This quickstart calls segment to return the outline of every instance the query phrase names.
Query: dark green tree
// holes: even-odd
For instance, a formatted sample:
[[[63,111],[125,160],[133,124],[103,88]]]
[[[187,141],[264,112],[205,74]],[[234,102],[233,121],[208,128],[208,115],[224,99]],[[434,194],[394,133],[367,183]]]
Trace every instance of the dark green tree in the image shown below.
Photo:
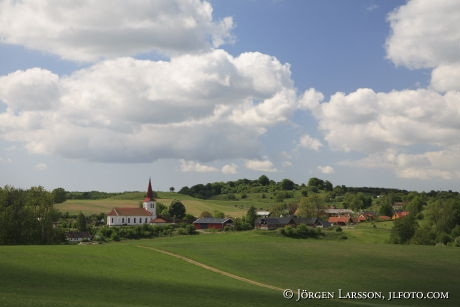
[[[281,182],[281,189],[284,190],[293,190],[295,186],[294,182],[292,180],[288,179],[283,179]]]
[[[253,206],[251,206],[248,210],[246,214],[245,221],[253,227],[255,226],[255,220],[257,219],[257,215],[256,208]]]
[[[258,180],[259,184],[263,186],[265,186],[269,185],[270,181],[268,177],[265,175],[263,175],[259,177]]]
[[[67,192],[62,188],[57,188],[53,190],[52,193],[54,201],[54,203],[63,203],[65,200],[66,202],[66,194]]]
[[[87,229],[87,222],[86,217],[81,211],[77,217],[77,229],[80,231],[86,231]]]
[[[169,213],[171,217],[175,217],[176,218],[181,219],[185,216],[186,210],[185,206],[178,200],[173,200],[170,205],[169,208]]]
[[[415,234],[418,227],[418,225],[414,215],[409,215],[395,220],[390,236],[390,240],[392,243],[401,244],[409,243],[409,242]]]

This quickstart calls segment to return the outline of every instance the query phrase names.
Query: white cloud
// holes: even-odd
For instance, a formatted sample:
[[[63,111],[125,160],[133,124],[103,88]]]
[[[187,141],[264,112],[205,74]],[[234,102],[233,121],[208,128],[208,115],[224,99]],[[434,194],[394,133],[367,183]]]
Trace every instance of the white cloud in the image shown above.
[[[326,166],[318,166],[318,169],[321,173],[326,174],[333,174],[335,172],[334,168],[328,165],[324,165]]]
[[[48,110],[56,106],[56,103],[59,96],[59,76],[56,75],[47,70],[38,68],[34,68],[26,71],[17,71],[8,75],[9,76],[0,77],[0,98],[6,103],[7,107],[14,111]]]
[[[432,71],[431,80],[431,87],[436,90],[442,92],[460,90],[460,62],[448,65],[441,65],[437,67]]]
[[[319,127],[325,134],[325,139],[331,148],[342,151],[351,151],[364,153],[366,157],[358,161],[343,162],[347,165],[373,168],[380,167],[392,169],[399,176],[405,178],[427,178],[438,177],[444,179],[457,178],[460,171],[460,165],[455,158],[460,158],[458,135],[460,135],[460,124],[458,120],[460,116],[460,92],[450,91],[443,94],[427,89],[396,91],[385,93],[377,93],[370,89],[359,89],[349,94],[337,93],[328,101],[319,105],[314,113],[319,123]],[[433,147],[438,150],[432,152]]]
[[[220,171],[216,168],[211,166],[205,165],[195,161],[186,161],[182,159],[180,161],[181,164],[180,168],[182,172],[196,172],[200,173],[215,172]]]
[[[306,134],[300,138],[300,143],[299,141],[300,146],[305,148],[310,149],[317,151],[319,151],[319,149],[324,145],[317,139],[312,137],[307,134]]]
[[[0,116],[0,138],[13,142],[23,142],[30,152],[56,154],[64,157],[107,162],[148,162],[163,158],[175,158],[203,162],[220,159],[242,158],[250,159],[257,155],[261,137],[271,126],[288,121],[290,116],[298,107],[288,64],[282,64],[274,58],[260,53],[247,53],[234,57],[222,50],[214,50],[207,53],[174,57],[169,61],[154,61],[120,58],[101,62],[62,77],[42,69],[32,69],[16,72],[0,78],[0,101],[7,103],[7,108]]]
[[[227,164],[223,166],[221,170],[223,174],[237,174],[238,172],[238,166],[236,164],[232,163],[231,164]]]
[[[389,20],[391,24],[392,32],[386,43],[388,58],[398,65],[403,65],[412,68],[431,68],[439,65],[460,62],[460,37],[459,33],[460,25],[460,2],[456,0],[439,0],[435,1],[417,0],[409,0],[407,4],[400,7],[389,15]]]
[[[232,18],[228,17],[220,21],[213,20],[213,9],[209,2],[196,0],[171,0],[161,1],[139,0],[126,1],[122,0],[72,1],[50,0],[37,1],[30,0],[26,1],[0,1],[0,39],[5,43],[21,45],[31,49],[44,51],[55,54],[63,58],[78,61],[93,61],[103,58],[134,55],[153,51],[168,55],[187,52],[200,51],[219,46],[231,39],[233,24]]]
[[[325,133],[325,138],[330,146],[338,150],[350,151],[378,152],[392,146],[406,146],[418,144],[427,144],[437,146],[445,146],[457,143],[460,126],[458,120],[460,113],[458,106],[460,102],[460,92],[449,92],[443,95],[427,89],[396,91],[385,93],[377,93],[370,89],[360,89],[347,95],[340,93],[333,95],[328,103],[322,103],[316,114],[320,127]]]
[[[277,170],[276,168],[270,160],[266,159],[262,160],[250,160],[246,161],[245,165],[248,169],[260,171],[265,172],[277,172]]]

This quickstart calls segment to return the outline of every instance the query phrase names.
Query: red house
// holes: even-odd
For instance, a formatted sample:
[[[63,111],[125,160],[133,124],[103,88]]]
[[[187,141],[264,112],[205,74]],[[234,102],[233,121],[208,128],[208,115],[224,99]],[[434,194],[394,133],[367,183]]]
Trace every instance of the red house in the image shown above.
[[[233,225],[233,220],[229,218],[200,218],[193,222],[193,224],[196,229],[214,229],[223,230],[225,226],[229,226]]]
[[[339,217],[329,217],[328,222],[334,225],[339,225],[344,226],[349,224],[353,222],[350,216],[341,216]]]

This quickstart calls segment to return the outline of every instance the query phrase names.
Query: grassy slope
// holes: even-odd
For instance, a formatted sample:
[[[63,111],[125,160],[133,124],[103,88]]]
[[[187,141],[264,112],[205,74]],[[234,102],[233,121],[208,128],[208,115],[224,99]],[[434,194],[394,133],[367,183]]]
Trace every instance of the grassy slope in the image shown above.
[[[0,306],[169,306],[291,306],[296,302],[283,299],[281,293],[251,285],[208,271],[185,262],[153,251],[136,247],[140,245],[163,249],[180,254],[231,273],[282,288],[305,289],[312,291],[332,291],[337,293],[338,289],[350,291],[409,291],[449,291],[451,299],[442,301],[414,300],[384,301],[317,300],[302,302],[310,306],[365,305],[398,306],[402,305],[423,306],[458,306],[460,302],[458,287],[460,272],[460,249],[425,246],[407,246],[365,243],[370,238],[359,235],[359,229],[344,229],[351,239],[340,241],[314,240],[298,240],[278,236],[275,232],[254,231],[237,233],[217,233],[105,244],[96,246],[0,246]]]
[[[182,201],[186,208],[186,212],[198,217],[203,211],[207,211],[213,214],[215,210],[224,212],[227,216],[238,217],[244,216],[251,205],[257,208],[265,208],[271,205],[269,200],[264,201],[252,199],[234,201],[216,200],[203,200],[194,198],[189,196],[176,193],[164,192],[159,192],[159,197],[156,201],[168,206],[174,198]],[[55,205],[56,208],[62,212],[68,212],[71,214],[78,214],[80,211],[87,215],[91,214],[108,213],[113,207],[131,207],[136,208],[143,199],[144,193],[141,192],[137,193],[129,193],[120,195],[112,198],[97,200],[68,200],[64,203]]]

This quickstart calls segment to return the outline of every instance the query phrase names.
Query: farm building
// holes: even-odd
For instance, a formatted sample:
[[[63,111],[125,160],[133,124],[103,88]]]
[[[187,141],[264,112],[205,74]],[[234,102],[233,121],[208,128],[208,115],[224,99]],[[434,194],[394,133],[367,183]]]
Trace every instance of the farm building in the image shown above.
[[[143,203],[143,208],[113,208],[110,213],[107,214],[107,225],[110,226],[134,225],[145,224],[149,224],[154,222],[157,217],[156,208],[156,203],[153,196],[153,192],[151,184],[151,180],[149,179],[148,187],[147,191],[147,195]]]
[[[193,224],[196,229],[214,229],[223,230],[225,226],[232,226],[233,224],[233,220],[229,218],[200,218],[193,222]]]
[[[303,224],[312,227],[330,227],[330,223],[329,223],[318,218],[304,218],[293,216],[286,216],[288,217],[270,218],[260,218],[256,219],[255,224],[255,229],[268,230],[272,230],[284,227],[288,225],[293,226]]]
[[[273,217],[261,218],[256,219],[255,224],[255,228],[258,229],[267,230],[271,230],[284,227],[287,225],[292,225],[292,226],[296,225],[295,219],[294,216],[290,216],[286,217],[281,217],[277,218]]]

